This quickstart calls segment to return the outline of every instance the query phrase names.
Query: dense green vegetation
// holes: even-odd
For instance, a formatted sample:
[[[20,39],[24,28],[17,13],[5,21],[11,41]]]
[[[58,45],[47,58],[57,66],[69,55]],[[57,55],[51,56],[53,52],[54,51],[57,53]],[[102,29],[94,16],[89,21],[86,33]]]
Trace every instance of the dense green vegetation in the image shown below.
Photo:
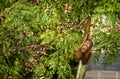
[[[48,79],[74,79],[74,74],[76,73],[72,70],[74,70],[75,66],[70,59],[72,59],[73,51],[76,50],[81,43],[82,41],[83,31],[85,24],[86,23],[82,23],[89,14],[93,14],[92,19],[90,37],[94,43],[93,47],[93,51],[95,54],[94,58],[96,62],[98,58],[100,53],[101,52],[105,53],[106,56],[105,56],[103,64],[106,66],[110,64],[115,61],[116,57],[116,56],[120,54],[120,1],[118,0],[0,0],[0,78],[5,79],[43,79],[41,78]],[[108,62],[109,59],[112,62]]]

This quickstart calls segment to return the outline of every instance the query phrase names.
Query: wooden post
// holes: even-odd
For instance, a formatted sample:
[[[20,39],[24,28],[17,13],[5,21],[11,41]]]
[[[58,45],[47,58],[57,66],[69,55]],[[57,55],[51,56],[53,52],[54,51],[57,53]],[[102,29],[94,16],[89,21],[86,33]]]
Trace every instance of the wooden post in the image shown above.
[[[84,79],[85,77],[86,69],[86,65],[82,65],[82,61],[80,59],[79,64],[77,72],[76,79]]]

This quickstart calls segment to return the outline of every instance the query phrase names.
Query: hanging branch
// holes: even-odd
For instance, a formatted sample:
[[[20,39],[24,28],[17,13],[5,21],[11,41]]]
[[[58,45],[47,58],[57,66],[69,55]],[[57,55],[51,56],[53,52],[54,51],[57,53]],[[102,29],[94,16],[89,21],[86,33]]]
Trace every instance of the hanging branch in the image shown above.
[[[81,24],[82,26],[83,24],[87,19],[89,16],[89,15],[86,17],[80,22],[69,30],[72,32],[76,32],[75,31],[80,28]]]

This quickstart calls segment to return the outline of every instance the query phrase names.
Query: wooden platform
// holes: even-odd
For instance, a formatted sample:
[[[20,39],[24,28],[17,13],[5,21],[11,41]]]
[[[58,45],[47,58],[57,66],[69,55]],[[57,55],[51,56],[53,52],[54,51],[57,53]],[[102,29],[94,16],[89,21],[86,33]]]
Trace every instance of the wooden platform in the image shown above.
[[[94,63],[92,59],[90,59],[90,61],[88,65],[88,71],[86,73],[85,79],[120,79],[120,56],[118,56],[116,62],[114,63],[110,66],[106,67],[106,69],[104,69],[102,63],[103,63],[103,59],[105,55],[103,54],[101,54],[99,58],[99,61],[95,63]]]
[[[120,79],[120,72],[114,71],[87,71],[86,74],[85,79]]]

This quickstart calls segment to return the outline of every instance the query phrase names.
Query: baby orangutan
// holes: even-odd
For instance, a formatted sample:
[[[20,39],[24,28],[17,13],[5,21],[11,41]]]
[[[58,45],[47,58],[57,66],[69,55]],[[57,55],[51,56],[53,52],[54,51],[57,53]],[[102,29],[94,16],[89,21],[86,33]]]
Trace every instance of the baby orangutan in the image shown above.
[[[75,51],[73,54],[73,59],[78,61],[81,60],[82,60],[82,64],[87,64],[89,59],[91,55],[92,50],[91,52],[91,50],[93,45],[93,42],[88,38],[90,30],[90,26],[91,18],[89,15],[88,19],[85,29],[85,31],[82,44],[78,47],[78,51]]]
[[[93,45],[92,41],[89,39],[86,41],[85,42],[82,46],[81,45],[78,49],[78,51],[75,51],[73,54],[73,59],[79,61],[81,59],[83,62],[83,64],[87,64],[88,61],[90,56],[91,56],[91,49]]]

